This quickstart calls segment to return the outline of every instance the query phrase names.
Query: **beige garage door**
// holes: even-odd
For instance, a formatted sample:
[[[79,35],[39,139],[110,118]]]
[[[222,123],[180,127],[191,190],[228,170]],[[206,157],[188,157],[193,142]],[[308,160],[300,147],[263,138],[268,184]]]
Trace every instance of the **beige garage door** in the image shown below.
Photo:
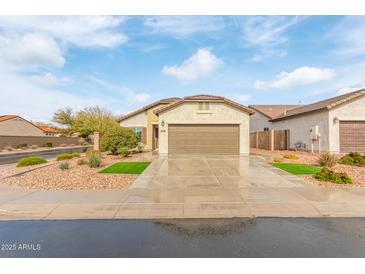
[[[168,139],[169,153],[171,155],[225,155],[235,155],[239,154],[239,125],[173,125],[169,125]]]
[[[340,121],[340,152],[365,152],[365,121]]]

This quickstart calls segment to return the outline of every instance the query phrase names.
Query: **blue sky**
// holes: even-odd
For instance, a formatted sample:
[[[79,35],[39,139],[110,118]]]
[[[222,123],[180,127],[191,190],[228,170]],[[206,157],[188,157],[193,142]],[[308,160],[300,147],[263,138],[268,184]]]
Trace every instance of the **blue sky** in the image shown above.
[[[206,93],[225,96],[246,105],[255,104],[308,103],[365,87],[365,17],[325,16],[179,16],[132,16],[122,17],[100,16],[42,16],[24,16],[20,17],[0,17],[0,76],[1,86],[0,114],[17,114],[33,120],[47,121],[58,108],[71,107],[77,110],[94,105],[105,107],[117,115],[126,113],[161,98]]]

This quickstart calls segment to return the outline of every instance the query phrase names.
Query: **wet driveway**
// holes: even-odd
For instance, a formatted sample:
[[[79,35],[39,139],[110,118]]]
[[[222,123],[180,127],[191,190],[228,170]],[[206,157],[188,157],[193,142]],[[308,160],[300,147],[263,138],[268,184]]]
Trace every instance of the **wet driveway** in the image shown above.
[[[0,257],[365,257],[365,219],[355,218],[266,218],[247,219],[235,218],[231,219],[197,219],[143,220],[84,220],[62,221],[0,221],[0,242],[2,246]],[[6,250],[7,247],[15,246],[15,250]]]

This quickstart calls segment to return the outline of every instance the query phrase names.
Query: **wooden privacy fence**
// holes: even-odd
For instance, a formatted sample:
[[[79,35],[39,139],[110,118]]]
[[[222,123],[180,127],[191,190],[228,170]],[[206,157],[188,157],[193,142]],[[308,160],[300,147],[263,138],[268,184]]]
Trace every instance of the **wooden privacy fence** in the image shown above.
[[[289,144],[290,144],[289,140],[290,134],[289,130],[271,130],[267,131],[259,131],[250,133],[250,146],[251,148],[255,148],[269,150],[285,150],[289,149]]]
[[[2,149],[6,147],[13,147],[13,148],[21,144],[27,144],[27,148],[33,145],[39,146],[40,147],[45,146],[45,143],[50,142],[54,148],[63,145],[79,145],[84,143],[85,142],[83,138],[75,137],[54,137],[32,136],[0,136],[0,149]]]

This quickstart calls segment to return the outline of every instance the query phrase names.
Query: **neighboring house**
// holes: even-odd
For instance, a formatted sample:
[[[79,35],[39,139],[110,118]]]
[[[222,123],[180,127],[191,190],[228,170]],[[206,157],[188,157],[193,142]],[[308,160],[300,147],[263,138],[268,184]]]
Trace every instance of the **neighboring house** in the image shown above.
[[[52,137],[57,137],[61,136],[62,133],[63,135],[63,132],[57,129],[51,128],[47,126],[38,126],[38,128],[40,128],[43,132],[45,136]]]
[[[61,131],[45,126],[38,126],[23,118],[19,116],[15,115],[4,115],[0,117],[0,136],[39,136],[58,137],[63,133]]]
[[[5,116],[0,116],[0,136],[44,136],[44,134],[42,130],[38,127],[32,123],[26,120],[19,116],[15,115],[3,115]]]
[[[247,107],[235,102],[219,96],[203,95],[195,95],[182,98],[164,99],[121,118],[121,125],[127,127],[136,128],[137,126],[146,128],[147,143],[153,143],[148,148],[158,148],[160,155],[190,155],[199,154],[236,155],[249,153],[249,116],[254,112]],[[153,121],[150,120],[153,116]],[[149,136],[152,137],[149,141]]]
[[[306,150],[321,151],[328,151],[334,153],[344,153],[352,151],[365,153],[365,89],[356,91],[314,103],[297,107],[282,113],[268,120],[271,124],[271,128],[275,130],[290,130],[290,148],[296,148],[300,143]]]
[[[299,107],[301,105],[251,105],[248,107],[252,109],[256,112],[254,114],[250,116],[250,132],[263,131],[267,131],[272,129],[272,123],[270,120],[286,112],[295,108]]]

